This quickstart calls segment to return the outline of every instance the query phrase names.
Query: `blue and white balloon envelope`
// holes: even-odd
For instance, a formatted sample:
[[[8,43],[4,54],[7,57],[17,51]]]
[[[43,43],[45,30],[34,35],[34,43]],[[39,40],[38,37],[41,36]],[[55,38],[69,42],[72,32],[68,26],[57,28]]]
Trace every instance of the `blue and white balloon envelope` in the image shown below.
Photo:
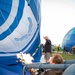
[[[40,0],[35,1],[37,0],[0,0],[0,66],[2,66],[2,69],[0,70],[5,69],[6,75],[9,74],[7,73],[5,67],[6,69],[7,65],[13,64],[17,64],[16,59],[16,54],[20,52],[26,53],[30,53],[32,55],[35,55],[33,56],[35,59],[34,61],[39,61],[41,56],[41,51],[40,51],[41,49],[39,45],[40,45],[40,24],[41,20],[40,13]],[[36,56],[38,55],[34,54],[36,55],[33,54],[35,53],[36,49],[38,49],[37,54],[39,54],[38,59]],[[12,75],[14,75],[12,74],[14,73],[10,73]],[[15,75],[17,75],[17,74],[13,74]],[[3,73],[2,75],[4,75]]]

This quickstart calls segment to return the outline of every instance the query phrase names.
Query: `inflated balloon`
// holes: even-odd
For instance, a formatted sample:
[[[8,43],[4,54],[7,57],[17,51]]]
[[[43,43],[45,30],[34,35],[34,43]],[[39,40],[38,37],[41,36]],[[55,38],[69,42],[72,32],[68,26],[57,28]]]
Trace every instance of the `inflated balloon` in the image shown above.
[[[67,48],[69,52],[74,45],[75,47],[75,27],[73,28],[67,32],[67,33],[64,37],[62,45],[63,50],[66,45]]]
[[[17,62],[18,63],[20,63],[15,61],[17,61],[16,54],[21,52],[24,53],[29,53],[33,56],[34,60],[35,63],[37,59],[37,63],[38,62],[40,61],[41,53],[40,38],[40,24],[41,20],[40,13],[40,0],[0,0],[0,67],[2,66],[2,68],[0,68],[0,69],[1,75],[10,75],[8,74],[13,75],[23,75],[21,74],[22,68],[22,64],[21,66],[18,64],[17,66]],[[3,73],[4,71],[5,73],[5,74]],[[15,63],[16,65],[14,65]],[[11,67],[12,65],[12,69]],[[14,69],[15,67],[15,71]],[[10,68],[10,72],[9,70]]]

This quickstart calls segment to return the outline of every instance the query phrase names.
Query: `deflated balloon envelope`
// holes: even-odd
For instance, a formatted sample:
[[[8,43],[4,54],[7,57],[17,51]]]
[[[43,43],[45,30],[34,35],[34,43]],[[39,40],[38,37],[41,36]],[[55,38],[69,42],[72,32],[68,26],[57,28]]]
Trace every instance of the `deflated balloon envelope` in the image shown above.
[[[40,26],[40,11],[37,11],[41,9],[39,8],[38,10],[38,7],[40,7],[39,1],[32,0],[34,1],[26,0],[28,1],[24,0],[9,0],[11,1],[7,0],[1,0],[0,3],[0,50],[1,56],[12,56],[16,54],[16,53],[23,52],[30,52],[31,48],[35,42],[36,41],[38,42],[36,43],[34,48],[33,49],[32,54],[35,48],[36,50],[36,46],[37,48],[40,42],[39,30]],[[32,5],[33,3],[33,7]],[[36,8],[33,8],[34,7]]]
[[[12,69],[12,70],[10,68],[13,68],[13,66],[12,67],[7,67],[11,65],[14,65],[14,67],[16,72],[21,72],[22,73],[20,70],[22,70],[22,68],[17,63],[16,61],[17,61],[16,55],[17,53],[20,53],[20,52],[27,53],[31,54],[34,57],[34,61],[36,60],[36,61],[40,61],[40,58],[41,58],[41,51],[40,50],[41,50],[41,47],[40,47],[40,22],[41,22],[41,17],[40,17],[40,0],[0,0],[0,67],[2,66],[2,69],[0,68],[0,72],[3,73],[3,75],[4,75],[4,72],[7,72],[7,68],[8,70],[11,70],[9,74],[9,71],[8,71],[8,73],[5,73],[5,75],[11,74],[11,75],[17,75],[13,73],[14,71],[12,72],[11,71],[14,70],[14,69]],[[18,70],[16,71],[17,68],[15,67],[16,65],[13,64],[17,64],[17,66],[20,69],[19,71]],[[3,71],[3,69],[6,69]],[[22,75],[21,73],[20,75]],[[38,50],[36,51],[36,50]],[[35,53],[35,52],[37,52]],[[18,66],[19,66],[19,67]],[[12,74],[11,73],[12,73]]]

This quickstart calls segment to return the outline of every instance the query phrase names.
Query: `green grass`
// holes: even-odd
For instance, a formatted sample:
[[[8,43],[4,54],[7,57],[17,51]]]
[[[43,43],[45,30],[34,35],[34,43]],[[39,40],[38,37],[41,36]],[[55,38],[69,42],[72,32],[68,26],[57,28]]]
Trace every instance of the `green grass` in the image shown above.
[[[64,60],[75,60],[75,56],[71,54],[66,54],[60,53]],[[55,53],[54,51],[51,55],[54,53]]]
[[[75,55],[69,54],[71,53],[67,54],[63,54],[63,51],[61,47],[59,54],[60,53],[64,60],[75,60]],[[51,53],[51,55],[59,50],[57,50],[57,45],[55,48],[55,51]],[[43,54],[44,54],[44,53],[43,52]]]
[[[64,60],[75,60],[75,56],[74,55],[66,54],[61,54]]]
[[[70,54],[63,54],[63,51],[61,47],[59,54],[60,53],[64,60],[75,60],[75,56],[69,53]],[[58,50],[56,45],[55,50],[56,53]],[[53,51],[52,55],[54,53]]]

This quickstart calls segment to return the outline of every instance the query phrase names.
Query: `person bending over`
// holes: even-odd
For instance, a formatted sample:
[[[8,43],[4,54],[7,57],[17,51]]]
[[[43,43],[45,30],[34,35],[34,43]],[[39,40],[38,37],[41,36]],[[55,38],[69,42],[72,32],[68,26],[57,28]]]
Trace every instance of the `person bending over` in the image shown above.
[[[63,59],[61,55],[56,53],[57,54],[53,54],[50,60],[50,64],[62,64],[63,63]],[[55,70],[57,69],[53,70],[55,69],[50,70],[52,69],[45,71],[44,74],[41,75],[62,75],[63,71],[64,70]]]

